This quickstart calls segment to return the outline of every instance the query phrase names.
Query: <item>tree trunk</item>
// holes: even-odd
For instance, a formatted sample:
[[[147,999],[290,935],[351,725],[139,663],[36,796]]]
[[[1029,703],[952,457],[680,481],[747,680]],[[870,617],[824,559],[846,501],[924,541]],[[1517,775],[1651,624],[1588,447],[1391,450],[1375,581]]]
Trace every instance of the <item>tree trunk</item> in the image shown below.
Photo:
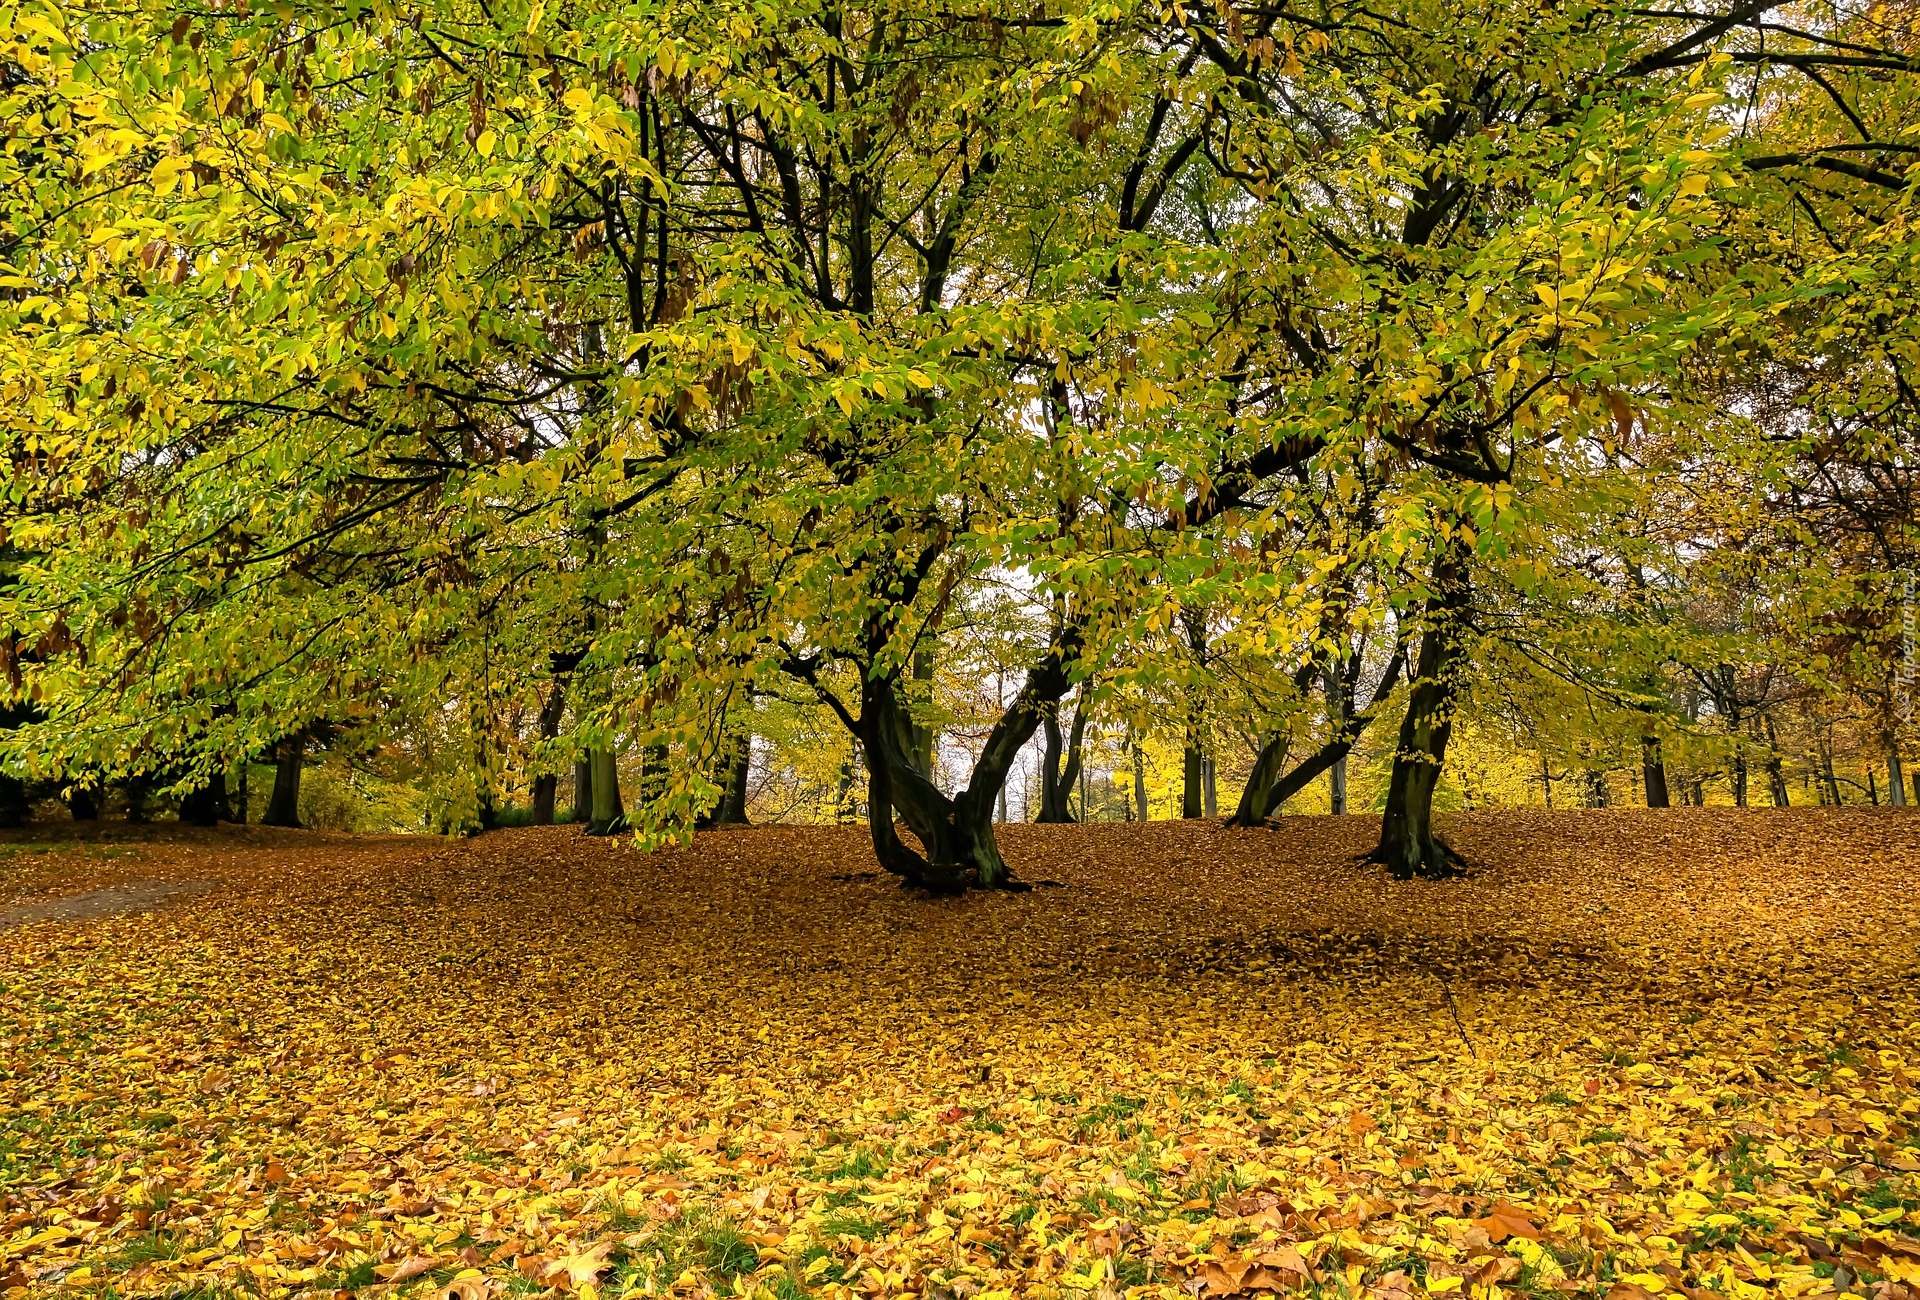
[[[1643,734],[1641,738],[1646,807],[1651,808],[1669,808],[1670,801],[1661,743],[1657,735]]]
[[[1583,782],[1586,788],[1586,807],[1596,809],[1608,807],[1608,792],[1604,772],[1590,768],[1583,773]]]
[[[275,780],[267,807],[262,818],[262,825],[299,828],[298,806],[307,734],[304,728],[283,739],[277,744],[275,754]]]
[[[1897,748],[1890,746],[1887,755],[1887,767],[1889,783],[1889,801],[1892,806],[1906,806],[1906,783],[1899,754]]]
[[[150,820],[147,805],[149,794],[149,781],[143,774],[128,777],[123,787],[126,804],[126,820],[130,823],[141,824]],[[0,825],[6,825],[3,819],[4,807],[4,778],[0,778]]]
[[[1469,598],[1463,562],[1449,550],[1434,562],[1433,576],[1434,593],[1427,603],[1428,624],[1422,636],[1411,694],[1399,735],[1379,842],[1370,859],[1383,863],[1395,878],[1441,877],[1458,872],[1460,858],[1432,831],[1432,798],[1441,773],[1453,719],[1460,623]]]
[[[1870,806],[1879,807],[1879,800],[1875,775],[1870,765],[1867,769],[1867,778]]]
[[[1830,738],[1823,739],[1821,755],[1822,761],[1822,774],[1828,790],[1829,801],[1832,806],[1839,806],[1843,803],[1833,763]]]
[[[1730,778],[1732,783],[1735,806],[1742,808],[1748,807],[1747,770],[1745,753],[1736,748],[1732,755]]]
[[[573,804],[570,819],[572,823],[584,825],[592,820],[592,768],[590,756],[575,761],[574,770]]]
[[[1790,806],[1789,791],[1784,772],[1776,729],[1771,714],[1762,715],[1762,724],[1768,747],[1766,762],[1770,796],[1774,806],[1783,808]]]
[[[1214,758],[1209,755],[1203,756],[1202,775],[1202,795],[1204,816],[1210,819],[1218,816],[1217,793],[1217,772]]]
[[[1329,667],[1323,678],[1329,697],[1329,719],[1336,724],[1328,742],[1290,773],[1281,777],[1291,740],[1286,732],[1276,732],[1263,747],[1230,824],[1253,827],[1279,811],[1283,804],[1324,772],[1333,772],[1334,812],[1346,813],[1346,761],[1353,745],[1377,717],[1382,706],[1397,685],[1405,663],[1404,651],[1397,646],[1366,708],[1357,712],[1352,709],[1352,695],[1359,668],[1357,659],[1342,672]]]
[[[923,643],[915,649],[912,661],[912,673],[917,701],[923,699],[925,706],[930,707],[935,670],[934,650],[930,645]],[[934,759],[937,736],[933,727],[915,721],[912,732],[913,761],[920,772],[931,780],[934,775]]]
[[[1137,736],[1133,736],[1130,743],[1133,779],[1134,809],[1137,820],[1144,823],[1149,820],[1149,811],[1144,754],[1143,748]]]
[[[729,767],[725,798],[721,806],[720,823],[724,825],[744,826],[749,824],[748,803],[752,753],[752,737],[743,735],[737,739],[733,760]]]
[[[557,773],[547,772],[536,776],[532,790],[532,824],[543,826],[554,824],[558,777]],[[541,740],[550,742],[557,738],[564,711],[566,698],[564,680],[555,678],[538,716],[538,734]]]
[[[232,821],[228,799],[224,772],[214,772],[204,784],[182,797],[180,808],[180,820],[185,823],[203,827],[211,827],[223,820]]]
[[[25,824],[30,819],[31,809],[24,782],[10,775],[0,774],[0,828],[16,828]]]
[[[1348,755],[1344,753],[1330,765],[1330,783],[1329,787],[1330,811],[1332,815],[1346,815],[1348,811]]]
[[[625,817],[619,787],[615,753],[610,747],[589,752],[591,799],[591,815],[584,829],[587,835],[604,836],[618,833],[624,827]]]
[[[99,817],[98,803],[92,790],[83,785],[76,783],[69,790],[65,799],[73,821],[96,821]]]
[[[859,725],[869,767],[869,827],[875,853],[883,867],[913,885],[941,894],[959,893],[969,887],[1018,888],[1000,854],[994,834],[993,810],[1011,767],[1046,715],[1072,685],[1069,670],[1081,648],[1077,629],[1068,628],[1027,676],[1027,681],[987,736],[966,788],[950,799],[912,764],[912,721],[889,678],[870,679],[863,684]],[[918,854],[901,841],[892,823],[895,811],[923,846]]]
[[[1071,794],[1081,775],[1085,718],[1085,697],[1083,693],[1065,738],[1059,723],[1057,706],[1048,712],[1042,722],[1045,741],[1041,772],[1042,799],[1039,822],[1050,824],[1073,823],[1075,819],[1071,810]]]
[[[1202,816],[1202,794],[1201,790],[1203,758],[1195,728],[1189,726],[1183,751],[1182,819],[1195,819]]]
[[[700,820],[699,829],[710,829],[725,826],[740,826],[749,824],[747,812],[748,787],[751,761],[751,736],[729,736],[719,757],[715,778],[721,789],[720,797],[711,811]]]

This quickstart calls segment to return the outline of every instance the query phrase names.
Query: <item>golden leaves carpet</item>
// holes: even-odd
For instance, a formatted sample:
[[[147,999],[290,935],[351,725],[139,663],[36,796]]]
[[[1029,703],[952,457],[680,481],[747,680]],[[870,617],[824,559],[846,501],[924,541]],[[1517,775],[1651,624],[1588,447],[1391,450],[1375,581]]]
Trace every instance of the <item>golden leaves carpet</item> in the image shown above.
[[[0,905],[41,917],[1,933],[0,1290],[15,1295],[410,1297],[713,1295],[967,1298],[1307,1294],[1331,1300],[1609,1296],[1614,1300],[1920,1295],[1918,814],[1846,810],[1515,813],[1456,816],[1450,833],[1478,870],[1462,882],[1397,884],[1352,860],[1376,833],[1373,818],[1291,818],[1274,831],[1230,831],[1213,824],[1007,828],[1003,844],[1033,892],[927,901],[876,877],[856,829],[759,828],[702,835],[691,850],[650,855],[560,828],[499,832],[466,842],[241,830],[0,845]],[[109,889],[156,902],[141,912],[35,911],[48,897]]]

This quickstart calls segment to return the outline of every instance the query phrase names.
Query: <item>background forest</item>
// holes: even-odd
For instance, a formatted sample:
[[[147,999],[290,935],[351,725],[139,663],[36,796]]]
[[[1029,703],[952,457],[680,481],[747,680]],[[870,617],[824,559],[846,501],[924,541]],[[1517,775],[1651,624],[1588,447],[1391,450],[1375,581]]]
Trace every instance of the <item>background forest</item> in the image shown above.
[[[656,843],[737,820],[867,823],[881,865],[934,890],[1004,883],[993,823],[1382,811],[1381,859],[1400,874],[1450,870],[1434,807],[1906,802],[1915,723],[1916,184],[1920,142],[1917,11],[1890,3],[1653,8],[1556,0],[1038,5],[1023,12],[902,4],[215,1],[200,9],[17,3],[0,8],[0,436],[5,436],[0,815],[18,823],[38,800],[143,815],[451,832],[560,818]]]

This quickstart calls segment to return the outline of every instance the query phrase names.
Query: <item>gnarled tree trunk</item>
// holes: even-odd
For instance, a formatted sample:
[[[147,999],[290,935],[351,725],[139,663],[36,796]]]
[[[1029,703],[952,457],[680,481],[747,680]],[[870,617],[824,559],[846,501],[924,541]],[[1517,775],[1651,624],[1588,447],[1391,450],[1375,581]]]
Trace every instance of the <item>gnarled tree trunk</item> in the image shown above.
[[[1276,732],[1262,749],[1229,825],[1255,826],[1276,813],[1284,803],[1326,771],[1339,772],[1337,812],[1345,813],[1344,763],[1354,744],[1375,719],[1398,683],[1405,664],[1404,648],[1396,647],[1366,708],[1355,711],[1352,698],[1360,666],[1356,659],[1342,670],[1328,669],[1325,676],[1335,728],[1327,743],[1289,772],[1284,770],[1291,739],[1286,732]]]
[[[869,679],[863,684],[861,713],[857,721],[869,771],[869,828],[876,856],[883,867],[910,884],[935,893],[959,893],[969,887],[1018,888],[999,851],[993,828],[994,803],[1018,754],[1039,727],[1046,711],[1071,689],[1069,667],[1079,652],[1079,633],[1070,625],[1027,677],[1027,681],[987,737],[966,788],[949,799],[914,765],[913,724],[890,679]],[[899,838],[892,820],[896,812],[922,846],[918,853]]]
[[[1463,559],[1450,549],[1435,561],[1432,575],[1434,591],[1427,604],[1427,625],[1422,635],[1410,701],[1400,730],[1379,843],[1370,858],[1384,864],[1395,878],[1440,877],[1456,873],[1461,863],[1457,855],[1433,833],[1432,804],[1453,722],[1461,626],[1468,602],[1468,577]]]

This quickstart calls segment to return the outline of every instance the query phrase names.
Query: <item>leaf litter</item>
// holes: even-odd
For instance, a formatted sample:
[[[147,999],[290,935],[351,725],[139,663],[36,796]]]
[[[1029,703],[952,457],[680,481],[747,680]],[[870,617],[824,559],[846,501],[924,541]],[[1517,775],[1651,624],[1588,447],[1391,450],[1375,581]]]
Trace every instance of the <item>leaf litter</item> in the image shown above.
[[[10,1295],[361,1297],[922,1296],[928,1300],[1304,1294],[1331,1300],[1859,1296],[1920,1296],[1920,1106],[1914,1091],[1920,816],[1850,809],[1459,814],[1449,829],[1476,870],[1466,881],[1396,883],[1354,862],[1378,824],[1368,817],[1292,819],[1267,832],[1202,824],[1005,828],[1015,870],[1062,888],[931,901],[865,877],[865,839],[852,828],[757,828],[702,835],[692,849],[648,855],[563,828],[502,832],[462,842],[248,834],[154,839],[128,857],[51,853],[8,861],[0,901],[161,878],[222,886],[161,911],[27,925],[0,936],[6,1067],[0,1101],[0,1289]]]

